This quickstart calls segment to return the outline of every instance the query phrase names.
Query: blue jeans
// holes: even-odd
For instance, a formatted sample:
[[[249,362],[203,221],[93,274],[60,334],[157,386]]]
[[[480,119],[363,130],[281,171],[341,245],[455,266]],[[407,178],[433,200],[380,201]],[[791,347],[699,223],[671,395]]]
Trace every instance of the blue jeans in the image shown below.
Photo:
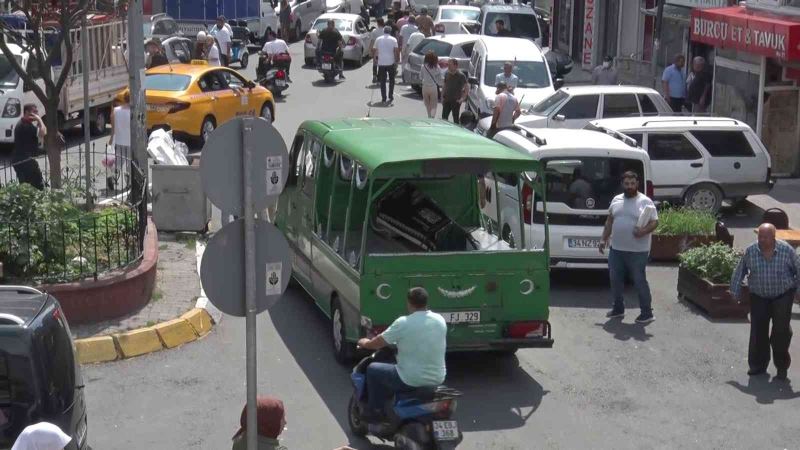
[[[649,252],[629,252],[616,250],[612,248],[609,252],[608,261],[610,284],[613,300],[613,308],[616,310],[624,310],[624,301],[623,294],[626,275],[630,275],[633,281],[635,289],[638,295],[640,308],[643,314],[648,314],[652,312],[652,299],[648,282],[646,278],[646,267],[649,257]]]
[[[380,363],[372,362],[367,369],[367,378],[368,406],[371,413],[382,413],[384,405],[395,393],[406,391],[413,390],[413,387],[407,385],[401,380],[394,364]]]

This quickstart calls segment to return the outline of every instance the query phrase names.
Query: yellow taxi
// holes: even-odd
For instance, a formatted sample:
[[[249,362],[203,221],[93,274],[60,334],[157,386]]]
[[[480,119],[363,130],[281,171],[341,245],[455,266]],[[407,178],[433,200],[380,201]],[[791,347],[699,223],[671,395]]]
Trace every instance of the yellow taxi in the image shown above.
[[[148,131],[167,125],[173,130],[173,134],[199,140],[201,145],[215,128],[228,120],[241,116],[259,116],[271,122],[275,119],[275,106],[273,97],[270,91],[241,76],[237,71],[228,68],[208,65],[205,61],[192,61],[191,64],[176,64],[159,66],[147,70],[143,83],[146,90],[146,122]]]

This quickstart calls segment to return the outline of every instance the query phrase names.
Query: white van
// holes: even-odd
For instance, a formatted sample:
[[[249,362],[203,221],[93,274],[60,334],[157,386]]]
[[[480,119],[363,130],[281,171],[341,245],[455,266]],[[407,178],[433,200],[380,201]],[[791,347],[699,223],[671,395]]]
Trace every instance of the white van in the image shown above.
[[[600,120],[591,122],[587,127],[620,132],[636,140],[641,147],[647,151],[652,162],[655,200],[682,202],[694,208],[718,211],[725,199],[737,202],[749,195],[764,194],[770,191],[773,185],[770,156],[760,139],[747,124],[731,118],[671,116],[645,117],[636,117]]]
[[[479,118],[485,117],[492,114],[496,88],[495,79],[498,74],[502,73],[505,62],[512,62],[514,66],[513,72],[520,80],[513,92],[515,97],[520,101],[522,109],[527,109],[555,92],[548,65],[543,52],[534,42],[526,39],[516,38],[482,36],[474,45],[470,60],[468,75],[471,86],[466,107]]]
[[[531,156],[542,163],[545,175],[544,199],[546,203],[547,219],[542,197],[525,183],[520,190],[518,178],[505,173],[488,174],[483,178],[482,213],[508,243],[517,247],[513,230],[519,230],[520,204],[524,207],[522,217],[526,224],[524,248],[542,248],[548,244],[551,267],[606,269],[608,255],[601,254],[598,249],[611,200],[623,191],[621,177],[625,171],[633,171],[640,175],[640,190],[652,196],[651,170],[648,156],[631,138],[617,133],[602,134],[586,130],[533,129],[517,125],[513,130],[504,130],[494,135],[494,140]],[[549,238],[545,233],[545,219],[549,226]]]

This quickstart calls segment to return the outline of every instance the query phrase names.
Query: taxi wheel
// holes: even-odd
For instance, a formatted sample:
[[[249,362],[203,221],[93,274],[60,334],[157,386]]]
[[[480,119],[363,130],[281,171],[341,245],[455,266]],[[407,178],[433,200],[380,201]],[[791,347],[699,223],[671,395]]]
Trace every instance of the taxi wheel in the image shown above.
[[[265,102],[261,109],[260,116],[262,118],[271,123],[274,121],[274,118],[271,105],[270,102]]]
[[[200,134],[200,142],[203,146],[207,141],[209,137],[216,127],[216,122],[213,116],[207,116],[202,123]]]

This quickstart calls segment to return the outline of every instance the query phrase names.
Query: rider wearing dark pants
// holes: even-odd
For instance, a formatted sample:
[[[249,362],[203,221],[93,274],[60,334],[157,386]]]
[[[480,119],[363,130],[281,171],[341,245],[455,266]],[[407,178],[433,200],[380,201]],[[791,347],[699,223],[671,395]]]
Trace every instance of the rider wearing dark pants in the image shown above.
[[[394,344],[397,348],[397,364],[378,363],[374,362],[367,367],[368,410],[363,418],[370,423],[383,419],[384,404],[398,392],[408,391],[420,387],[441,385],[446,375],[445,356],[447,326],[442,316],[428,309],[428,294],[424,288],[416,287],[409,290],[407,297],[407,308],[410,314],[398,318],[380,335],[372,339],[363,338],[358,341],[359,348],[375,350]]]
[[[320,53],[329,53],[335,55],[335,60],[339,73],[340,79],[345,79],[343,72],[343,55],[344,41],[342,35],[335,27],[335,21],[331,18],[327,23],[327,27],[318,33],[318,57]]]

